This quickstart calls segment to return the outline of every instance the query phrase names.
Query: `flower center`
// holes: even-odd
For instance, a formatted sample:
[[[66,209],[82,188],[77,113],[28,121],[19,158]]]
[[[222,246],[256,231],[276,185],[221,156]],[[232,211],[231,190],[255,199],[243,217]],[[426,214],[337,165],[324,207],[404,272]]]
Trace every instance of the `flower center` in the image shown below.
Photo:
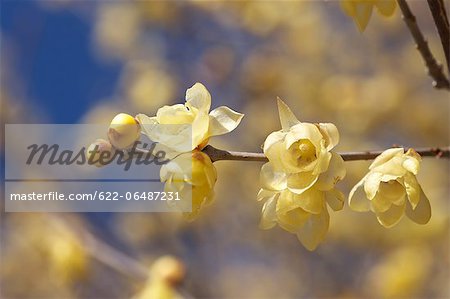
[[[315,146],[308,140],[304,139],[299,141],[298,140],[298,145],[296,151],[297,156],[298,160],[304,162],[308,163],[312,161],[316,158],[316,153]]]

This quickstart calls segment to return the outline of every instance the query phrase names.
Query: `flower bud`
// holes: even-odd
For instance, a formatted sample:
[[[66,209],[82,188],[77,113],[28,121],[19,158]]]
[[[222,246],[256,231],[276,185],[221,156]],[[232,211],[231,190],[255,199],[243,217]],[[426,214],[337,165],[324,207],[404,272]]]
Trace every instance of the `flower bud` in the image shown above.
[[[94,143],[90,144],[86,151],[86,154],[89,164],[96,165],[94,166],[100,167],[104,166],[108,160],[108,158],[113,156],[113,148],[109,141],[107,141],[103,139],[97,139]],[[109,152],[110,154],[109,155],[105,154],[101,154],[105,152]],[[108,156],[108,157],[105,157],[105,155]]]
[[[139,140],[141,131],[139,123],[130,115],[123,113],[119,113],[121,114],[116,115],[111,122],[108,132],[108,137],[110,142],[115,148],[120,149],[127,149],[133,146],[136,141]]]
[[[182,261],[174,257],[169,255],[164,256],[160,257],[152,264],[151,271],[152,279],[158,280],[162,280],[166,283],[173,286],[177,285],[182,282],[185,276],[186,270],[185,266]]]

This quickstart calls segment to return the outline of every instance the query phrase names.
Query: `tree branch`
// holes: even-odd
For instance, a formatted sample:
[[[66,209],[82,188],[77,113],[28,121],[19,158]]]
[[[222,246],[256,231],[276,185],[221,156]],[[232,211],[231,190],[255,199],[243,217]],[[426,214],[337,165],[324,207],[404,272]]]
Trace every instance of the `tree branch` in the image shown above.
[[[429,48],[428,44],[423,35],[416,21],[415,17],[411,11],[408,4],[407,4],[406,0],[397,0],[403,15],[403,19],[416,43],[417,48],[425,62],[428,69],[428,74],[434,79],[433,86],[438,89],[445,89],[450,90],[450,84],[444,73],[443,74],[442,66],[437,62]]]
[[[211,145],[207,145],[202,151],[207,154],[213,162],[224,160],[251,161],[268,162],[268,160],[263,153],[239,152],[233,151],[227,151],[215,148]],[[361,151],[359,152],[343,152],[339,153],[345,161],[370,160],[374,159],[384,151]],[[450,147],[432,147],[430,148],[418,148],[414,150],[423,157],[450,158]]]
[[[428,0],[428,5],[432,14],[437,30],[439,34],[442,45],[444,52],[447,64],[447,69],[450,73],[450,35],[449,22],[446,11],[444,1],[442,0]]]

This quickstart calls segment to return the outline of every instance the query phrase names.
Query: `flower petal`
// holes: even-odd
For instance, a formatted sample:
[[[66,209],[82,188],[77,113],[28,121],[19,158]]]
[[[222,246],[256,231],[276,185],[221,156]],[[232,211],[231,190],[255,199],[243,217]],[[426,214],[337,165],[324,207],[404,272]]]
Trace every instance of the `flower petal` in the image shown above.
[[[397,224],[401,219],[405,211],[405,207],[406,201],[404,204],[400,206],[394,205],[390,206],[392,207],[385,212],[377,213],[377,218],[380,224],[387,228],[389,228]]]
[[[428,199],[421,188],[420,189],[420,199],[414,211],[409,203],[406,209],[406,215],[413,221],[419,224],[424,224],[428,223],[431,217],[431,207],[430,203]]]
[[[326,146],[327,150],[330,150],[334,148],[339,142],[340,136],[337,128],[334,124],[330,123],[319,123],[317,125],[324,138],[326,141]]]
[[[386,150],[376,157],[372,163],[369,168],[371,170],[376,167],[381,165],[392,159],[393,157],[400,156],[404,153],[404,149],[402,148],[392,148]]]
[[[225,106],[221,106],[211,111],[209,115],[209,122],[210,120],[209,129],[209,136],[215,136],[225,134],[230,132],[234,130],[238,126],[244,115],[240,113],[236,112],[229,108]]]
[[[287,178],[286,174],[282,172],[278,172],[274,170],[272,163],[268,162],[263,165],[260,172],[260,182],[263,189],[274,191],[280,191],[286,189],[287,185]]]
[[[326,201],[331,208],[335,211],[338,211],[343,209],[345,198],[344,194],[340,191],[336,189],[335,189],[330,190],[325,192],[325,197]]]
[[[186,94],[186,106],[190,108],[190,109],[195,108],[201,111],[208,113],[210,109],[211,103],[211,96],[209,92],[203,84],[199,83],[195,83],[191,88],[187,89]]]
[[[259,226],[262,229],[269,229],[275,226],[277,221],[276,208],[276,195],[272,195],[264,204],[262,210],[262,214]]]
[[[308,123],[300,123],[290,128],[292,129],[287,133],[286,137],[286,141],[285,145],[286,149],[290,148],[292,144],[302,139],[308,139],[318,150],[320,147],[320,143],[323,138],[318,128],[314,124]]]
[[[313,175],[312,172],[299,172],[301,173],[296,173],[288,175],[287,178],[287,186],[290,191],[297,194],[301,194],[305,191],[307,190],[317,181],[318,177],[317,175]]]
[[[349,200],[348,200],[350,208],[355,211],[361,212],[365,212],[370,210],[370,201],[368,200],[363,187],[366,177],[365,177],[359,181],[352,189],[349,195]]]
[[[375,2],[375,5],[379,13],[383,15],[384,16],[391,16],[394,14],[396,7],[396,1],[394,0],[379,0]]]
[[[278,216],[278,222],[280,226],[281,227],[289,232],[294,233],[296,233],[304,224],[311,216],[311,214],[305,211],[300,208],[296,208],[296,209],[291,210],[281,214],[277,212]]]
[[[194,149],[205,142],[209,137],[208,133],[209,129],[209,116],[206,112],[200,111],[199,111],[196,116],[193,122],[192,123],[192,141],[191,145],[192,149]]]
[[[332,189],[336,184],[336,183],[344,178],[346,174],[346,170],[345,166],[344,161],[340,155],[336,153],[331,153],[331,159],[329,163],[327,171],[321,173],[317,182],[317,188],[324,191]]]
[[[371,200],[374,198],[379,188],[380,182],[380,181],[382,174],[378,172],[369,172],[367,176],[366,177],[364,184],[364,190],[366,194],[368,199]]]
[[[406,191],[408,198],[413,210],[415,209],[419,202],[421,197],[422,189],[415,176],[409,173],[407,173],[404,177],[404,183]]]
[[[328,169],[330,161],[332,157],[332,154],[326,150],[325,144],[325,140],[321,140],[320,145],[320,149],[318,152],[317,157],[316,164],[313,171],[313,174],[320,174],[324,172]]]
[[[189,124],[175,124],[171,125],[165,124],[159,124],[156,119],[156,117],[149,117],[143,114],[138,114],[136,118],[140,124],[143,134],[147,136],[152,141],[160,143],[165,146],[172,150],[179,152],[186,152],[190,151],[194,148],[192,144],[192,126]]]
[[[284,131],[289,131],[290,128],[300,122],[296,117],[291,110],[286,104],[284,104],[286,103],[279,98],[277,99],[277,103],[279,114],[279,116],[283,132]]]
[[[172,106],[164,106],[158,109],[156,117],[158,124],[185,124],[192,123],[195,117],[195,114],[187,109],[185,105],[181,104],[177,104]]]
[[[357,25],[360,32],[363,32],[367,26],[369,21],[370,20],[373,8],[373,4],[369,2],[360,2],[362,3],[357,3],[355,6],[355,14],[353,17],[354,20]]]
[[[315,250],[318,245],[323,241],[328,231],[329,225],[329,215],[326,207],[324,207],[321,213],[317,215],[311,214],[310,216],[301,228],[297,232],[297,237],[302,244],[309,250],[311,251]]]
[[[379,191],[373,199],[372,198],[371,204],[372,210],[376,213],[380,213],[385,212],[391,208],[392,202],[392,201],[385,197],[384,197]]]
[[[313,188],[308,190],[301,194],[296,194],[289,191],[285,191],[280,195],[277,206],[277,213],[283,214],[293,209],[300,207],[307,212],[315,214],[319,214],[321,212],[324,202],[324,192],[323,192]]]
[[[263,189],[260,189],[257,195],[257,201],[259,201],[270,198],[271,197],[274,195],[278,194],[280,192],[267,190]]]

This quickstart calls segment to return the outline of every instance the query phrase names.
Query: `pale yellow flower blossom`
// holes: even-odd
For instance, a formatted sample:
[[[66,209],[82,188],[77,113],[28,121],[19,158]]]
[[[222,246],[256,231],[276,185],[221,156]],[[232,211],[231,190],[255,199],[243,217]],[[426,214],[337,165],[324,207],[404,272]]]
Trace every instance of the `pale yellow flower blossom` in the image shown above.
[[[410,219],[419,224],[427,224],[431,216],[431,210],[430,203],[417,180],[416,176],[419,172],[421,157],[413,149],[409,149],[405,154],[403,148],[392,148],[385,151],[375,159],[369,168],[369,172],[351,191],[349,197],[349,205],[353,210],[360,211],[367,211],[371,210],[375,213],[380,224],[386,227],[391,227],[398,223],[405,213]]]
[[[346,173],[343,159],[337,154],[329,151],[339,142],[339,134],[334,124],[317,124],[301,123],[282,100],[278,100],[278,105],[282,130],[269,135],[264,144],[264,151],[269,160],[262,168],[260,175],[261,189],[258,195],[258,200],[265,200],[260,227],[267,230],[277,224],[289,232],[296,234],[301,243],[309,250],[314,250],[323,239],[328,231],[329,223],[329,216],[327,204],[335,211],[343,209],[344,195],[335,188],[336,183],[344,178]]]
[[[376,8],[378,12],[382,15],[387,17],[393,15],[395,11],[396,5],[396,0],[341,0],[341,6],[343,10],[348,16],[352,17],[360,31],[363,32],[367,26],[372,14],[373,9]]]
[[[217,173],[215,168],[208,155],[195,149],[192,153],[185,153],[180,155],[161,167],[160,176],[162,182],[165,182],[165,192],[177,192],[181,201],[177,203],[180,208],[186,208],[189,203],[188,199],[192,198],[192,211],[183,213],[187,220],[193,220],[199,213],[202,207],[208,204],[213,200],[214,194],[214,188],[217,178]]]
[[[187,152],[196,149],[201,149],[206,146],[210,137],[228,133],[235,129],[239,124],[244,114],[236,112],[225,106],[221,106],[215,109],[210,112],[211,100],[211,95],[202,83],[197,83],[186,91],[186,103],[169,106],[164,106],[158,110],[156,116],[150,117],[140,113],[136,118],[141,124],[143,132],[146,135],[153,141],[161,144],[176,152]]]

